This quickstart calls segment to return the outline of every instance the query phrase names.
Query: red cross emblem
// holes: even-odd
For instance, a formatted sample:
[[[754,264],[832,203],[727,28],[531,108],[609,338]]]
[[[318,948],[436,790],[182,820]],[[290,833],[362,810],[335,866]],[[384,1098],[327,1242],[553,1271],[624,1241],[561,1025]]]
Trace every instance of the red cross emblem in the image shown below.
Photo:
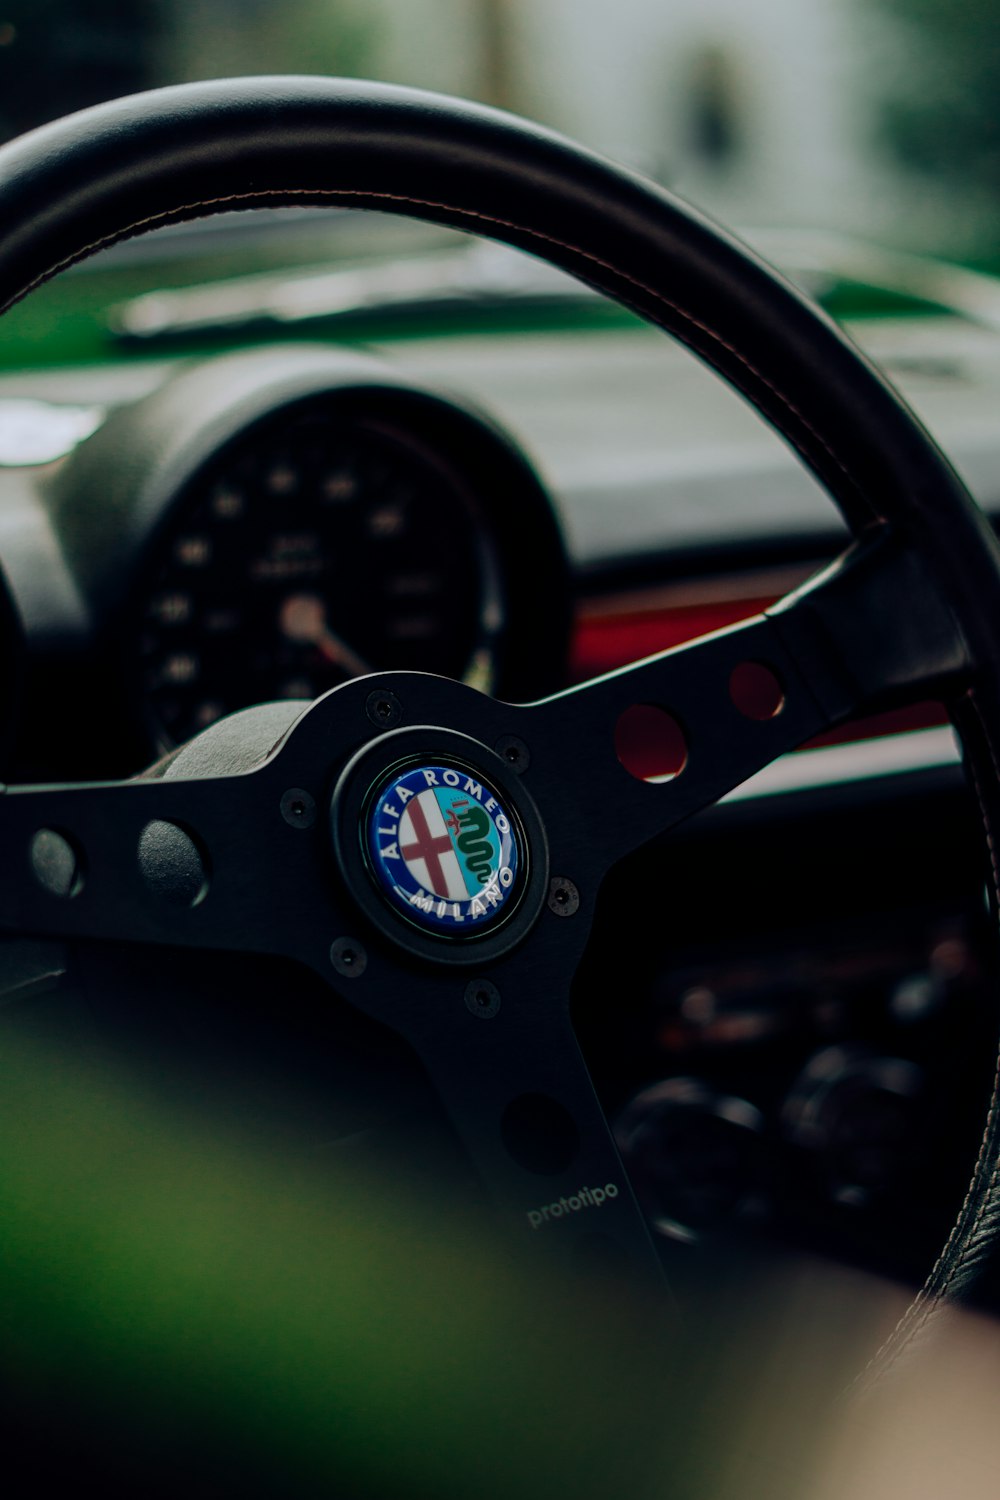
[[[401,846],[400,851],[404,859],[421,859],[425,861],[432,889],[440,896],[447,896],[447,881],[439,858],[440,854],[452,851],[451,838],[446,835],[436,836],[432,834],[418,797],[410,805],[408,810],[416,838],[413,842]]]

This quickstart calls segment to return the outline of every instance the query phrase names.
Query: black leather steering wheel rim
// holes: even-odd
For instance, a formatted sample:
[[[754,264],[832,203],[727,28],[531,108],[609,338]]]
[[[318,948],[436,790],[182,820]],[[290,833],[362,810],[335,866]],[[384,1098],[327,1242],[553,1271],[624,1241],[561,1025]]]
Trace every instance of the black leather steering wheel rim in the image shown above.
[[[685,343],[756,406],[822,481],[862,542],[891,531],[895,546],[918,565],[895,604],[916,580],[932,594],[950,639],[900,620],[910,651],[910,675],[938,684],[960,734],[980,804],[993,872],[994,904],[1000,906],[995,848],[1000,837],[1000,556],[988,525],[939,451],[899,398],[835,326],[739,243],[661,189],[547,131],[492,110],[410,90],[328,79],[263,77],[175,87],[98,106],[34,132],[0,150],[0,310],[10,306],[58,271],[109,245],[158,225],[193,219],[227,209],[303,204],[373,207],[472,230],[543,255],[641,314]],[[995,1094],[969,1193],[945,1250],[887,1354],[891,1359],[915,1335],[940,1299],[967,1291],[993,1247],[1000,1221],[1000,1132]]]

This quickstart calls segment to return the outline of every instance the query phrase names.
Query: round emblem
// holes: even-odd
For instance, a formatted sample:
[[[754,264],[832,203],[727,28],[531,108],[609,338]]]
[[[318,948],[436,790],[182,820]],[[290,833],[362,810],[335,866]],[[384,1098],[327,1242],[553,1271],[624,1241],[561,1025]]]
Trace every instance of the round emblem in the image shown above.
[[[493,926],[512,910],[522,882],[519,877],[523,863],[510,814],[501,803],[495,791],[478,773],[457,766],[421,763],[395,772],[377,791],[368,804],[364,838],[369,867],[384,898],[409,921],[442,937],[469,938]]]

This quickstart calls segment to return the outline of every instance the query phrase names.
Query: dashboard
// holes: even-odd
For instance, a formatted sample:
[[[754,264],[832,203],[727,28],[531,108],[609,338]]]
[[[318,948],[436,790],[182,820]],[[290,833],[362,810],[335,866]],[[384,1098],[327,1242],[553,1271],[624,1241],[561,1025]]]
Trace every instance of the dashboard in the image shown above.
[[[488,690],[529,699],[555,688],[563,673],[570,602],[567,558],[552,507],[532,467],[489,420],[396,375],[390,363],[339,349],[303,346],[240,353],[184,366],[137,399],[106,412],[89,438],[57,461],[0,470],[9,483],[8,515],[19,505],[24,530],[9,533],[10,571],[41,678],[62,674],[74,654],[114,687],[106,736],[95,734],[93,764],[109,755],[130,772],[231,713],[261,701],[309,701],[349,678],[390,667],[437,672]],[[66,408],[35,404],[32,441],[44,451],[46,419]],[[80,775],[80,765],[56,765],[52,774]],[[28,673],[29,705],[38,706]],[[37,739],[22,752],[35,759]]]
[[[272,344],[207,358],[145,358],[0,376],[0,547],[10,591],[8,660],[17,660],[16,714],[6,726],[6,776],[14,782],[135,776],[208,726],[255,701],[307,701],[352,676],[387,666],[435,671],[512,701],[527,701],[752,614],[824,565],[845,538],[833,505],[770,431],[687,355],[639,327],[377,341],[363,352],[318,341]],[[791,1244],[919,1282],[962,1194],[990,1080],[991,993],[998,977],[983,894],[982,858],[952,736],[936,706],[863,726],[785,758],[670,838],[670,861],[656,844],[610,878],[576,987],[576,1028],[621,1149],[671,1272],[682,1281],[729,1245]],[[1000,339],[957,318],[874,319],[854,330],[917,408],[987,509],[1000,513]],[[101,989],[104,1021],[124,1031],[130,960],[93,952],[77,960],[81,983]],[[382,1124],[417,1106],[400,1062],[372,1084]],[[199,1067],[220,1066],[238,1023],[225,1013]],[[197,1001],[193,991],[174,1016],[172,1049],[180,1057]],[[264,1033],[238,1020],[246,1056]],[[246,974],[244,994],[267,986]]]

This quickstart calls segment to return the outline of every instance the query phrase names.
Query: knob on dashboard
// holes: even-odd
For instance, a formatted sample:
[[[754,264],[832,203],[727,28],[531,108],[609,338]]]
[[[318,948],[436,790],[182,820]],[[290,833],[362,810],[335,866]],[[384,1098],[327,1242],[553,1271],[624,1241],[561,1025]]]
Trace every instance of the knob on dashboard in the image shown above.
[[[899,1171],[910,1141],[923,1085],[923,1072],[914,1062],[878,1055],[858,1046],[830,1046],[814,1054],[793,1083],[782,1110],[782,1125],[787,1141],[806,1152],[820,1168],[825,1191],[834,1202],[851,1207],[864,1207],[890,1187]]]
[[[725,1095],[696,1078],[675,1077],[645,1088],[632,1098],[615,1121],[615,1136],[638,1198],[653,1229],[670,1239],[691,1243],[765,1215],[769,1202],[762,1114],[746,1099]]]

